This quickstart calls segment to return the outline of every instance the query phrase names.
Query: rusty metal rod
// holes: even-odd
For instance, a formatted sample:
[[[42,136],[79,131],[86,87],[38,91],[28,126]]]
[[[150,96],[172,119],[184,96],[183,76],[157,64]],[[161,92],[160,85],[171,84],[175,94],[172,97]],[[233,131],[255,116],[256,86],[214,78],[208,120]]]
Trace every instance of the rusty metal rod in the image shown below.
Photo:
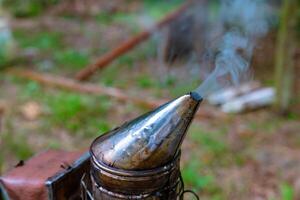
[[[143,41],[144,41],[149,38],[149,37],[155,30],[159,29],[172,21],[178,17],[184,11],[190,6],[191,3],[192,2],[188,1],[171,13],[166,16],[160,21],[155,25],[148,30],[145,30],[141,32],[133,37],[128,39],[112,50],[108,52],[102,56],[93,64],[86,67],[80,71],[76,74],[76,79],[80,81],[86,80],[87,79],[94,73],[99,69],[102,69],[118,57],[124,54],[135,47],[136,46]]]

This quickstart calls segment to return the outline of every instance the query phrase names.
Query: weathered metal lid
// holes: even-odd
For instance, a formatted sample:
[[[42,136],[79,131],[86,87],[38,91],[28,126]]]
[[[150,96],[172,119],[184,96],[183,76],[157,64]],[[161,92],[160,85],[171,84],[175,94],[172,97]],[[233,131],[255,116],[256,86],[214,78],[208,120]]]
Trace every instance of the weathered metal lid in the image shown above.
[[[169,162],[175,156],[178,151],[199,104],[203,100],[197,93],[193,92],[189,94],[184,95],[161,106],[156,109],[122,125],[122,126],[111,131],[102,136],[99,137],[92,143],[90,151],[93,158],[102,162],[111,167],[127,170],[144,170],[159,167]]]

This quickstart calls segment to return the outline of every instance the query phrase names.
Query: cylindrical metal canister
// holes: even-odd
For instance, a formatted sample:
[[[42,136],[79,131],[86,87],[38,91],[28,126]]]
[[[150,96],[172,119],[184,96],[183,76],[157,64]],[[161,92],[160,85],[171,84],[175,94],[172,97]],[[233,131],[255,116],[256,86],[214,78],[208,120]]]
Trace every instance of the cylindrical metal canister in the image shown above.
[[[180,180],[180,154],[178,153],[176,157],[169,163],[161,167],[149,170],[142,170],[138,171],[128,170],[124,170],[113,168],[100,161],[96,160],[91,154],[91,172],[90,174],[92,186],[92,192],[94,196],[94,200],[113,200],[132,199],[155,200],[175,200],[180,192],[182,186]]]

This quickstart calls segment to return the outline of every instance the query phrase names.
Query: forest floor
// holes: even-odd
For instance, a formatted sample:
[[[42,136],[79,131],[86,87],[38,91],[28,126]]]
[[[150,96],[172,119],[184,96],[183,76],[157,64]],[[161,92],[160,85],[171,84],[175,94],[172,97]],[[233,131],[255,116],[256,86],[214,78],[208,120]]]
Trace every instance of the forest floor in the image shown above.
[[[280,200],[300,199],[300,117],[296,112],[284,117],[276,115],[269,107],[258,111],[235,115],[228,115],[225,119],[217,117],[194,121],[183,144],[182,151],[182,173],[187,188],[196,190],[202,199],[218,200],[222,199],[241,200]],[[46,149],[82,150],[87,149],[94,138],[118,125],[147,111],[147,109],[128,102],[121,102],[109,97],[83,94],[46,87],[37,83],[6,74],[4,69],[0,74],[0,173],[4,173],[18,162]],[[14,38],[21,54],[27,57],[10,68],[23,68],[72,78],[82,68],[132,35],[145,27],[145,23],[152,23],[177,6],[176,4],[140,2],[133,1],[127,5],[120,5],[115,1],[110,1],[104,5],[99,5],[102,11],[87,17],[79,12],[67,12],[64,7],[54,8],[35,18],[21,19],[12,19],[11,23]],[[96,73],[90,81],[96,84],[119,88],[129,95],[171,99],[192,90],[201,82],[197,75],[191,76],[192,72],[184,66],[175,68],[162,66],[159,58],[161,33],[156,33],[153,37],[125,55],[117,59],[105,69]],[[269,72],[261,81],[265,84],[272,85],[272,78]],[[160,66],[168,73],[162,75]],[[205,101],[203,107],[208,107]]]

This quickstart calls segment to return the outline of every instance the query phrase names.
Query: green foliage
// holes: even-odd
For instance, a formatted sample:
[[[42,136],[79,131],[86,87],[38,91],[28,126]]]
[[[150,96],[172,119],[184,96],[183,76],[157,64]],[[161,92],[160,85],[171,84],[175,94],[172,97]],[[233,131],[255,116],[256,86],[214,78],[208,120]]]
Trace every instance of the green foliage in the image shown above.
[[[14,16],[19,17],[30,17],[38,15],[48,6],[57,2],[59,0],[3,0],[3,6],[10,10],[11,14],[12,12]]]
[[[186,183],[190,185],[193,185],[194,188],[198,190],[203,189],[213,182],[214,181],[212,176],[201,176],[199,175],[199,171],[201,168],[199,162],[194,160],[194,161],[189,162],[188,165],[183,168],[182,173],[183,178]]]
[[[123,88],[127,86],[128,86],[128,80],[126,76],[129,76],[126,74],[124,74],[124,78],[122,73],[124,70],[123,66],[122,66],[115,64],[110,65],[112,66],[107,67],[101,71],[100,80],[101,84],[103,84],[107,86],[114,86],[119,88]],[[118,79],[117,75],[121,76]],[[123,73],[127,73],[129,72],[125,72]]]
[[[6,64],[13,59],[14,55],[15,55],[14,50],[15,50],[15,46],[11,33],[10,29],[8,25],[1,15],[1,6],[0,9],[0,21],[1,25],[0,30],[0,69]],[[0,0],[0,4],[1,4],[1,0]]]
[[[114,65],[111,65],[113,66],[108,67],[101,71],[101,82],[108,86],[113,86],[116,82],[117,80],[115,75],[116,75],[118,70],[118,66]]]
[[[141,44],[134,52],[133,58],[134,56],[135,60],[144,62],[145,60],[157,57],[157,41],[154,40],[156,39],[151,39],[146,42]]]
[[[164,14],[167,13],[178,7],[184,1],[180,0],[163,1],[155,0],[143,0],[144,4],[144,6],[146,9],[147,14],[154,18],[156,21],[166,15]]]
[[[23,135],[16,134],[10,133],[2,133],[1,139],[3,140],[6,148],[8,148],[9,151],[14,153],[16,157],[20,160],[25,160],[31,156],[33,155],[33,151],[27,141],[26,137]]]
[[[99,23],[107,25],[111,24],[112,20],[113,22],[113,17],[111,16],[114,16],[107,12],[102,11],[104,12],[98,12],[100,13],[96,15],[95,18]]]
[[[107,131],[112,127],[107,121],[106,123],[105,117],[111,106],[111,102],[108,98],[102,97],[92,97],[84,95],[79,95],[72,93],[64,92],[60,92],[54,95],[48,96],[44,100],[47,105],[49,109],[50,114],[49,119],[52,125],[63,127],[75,134],[79,133],[85,135],[83,136],[91,137]]]
[[[214,176],[209,174],[203,175],[202,176],[200,171],[204,169],[197,160],[195,158],[182,168],[182,176],[185,183],[186,184],[190,187],[191,185],[193,188],[193,190],[199,191],[202,193],[209,193],[212,198],[210,199],[220,199],[222,195],[219,186],[217,186]]]
[[[223,141],[222,142],[222,137],[221,137],[223,133],[220,131],[211,132],[207,132],[201,131],[201,129],[195,126],[193,126],[190,135],[193,140],[201,145],[201,149],[202,149],[212,154],[217,157],[221,156],[227,152],[228,152],[228,148],[227,144]]]
[[[49,55],[49,59],[55,62],[55,66],[59,66],[60,68],[69,69],[79,69],[89,64],[90,58],[87,52],[78,51],[68,48],[65,49],[63,43],[61,39],[61,33],[55,32],[35,32],[31,33],[25,32],[21,30],[16,30],[14,33],[14,37],[16,38],[17,42],[21,48],[33,48],[39,50],[39,54]]]
[[[108,12],[101,12],[94,18],[100,23],[98,24],[108,26],[112,24],[116,24],[125,25],[131,29],[131,31],[136,33],[139,29],[137,20],[139,15],[133,12],[119,12],[112,14]]]
[[[58,141],[52,140],[51,139],[48,143],[48,148],[53,149],[61,149],[61,145]]]
[[[55,117],[53,119],[58,123],[64,123],[71,120],[83,109],[83,103],[82,99],[79,95],[71,94],[61,93],[58,95],[52,96],[47,99],[48,102],[47,102],[51,110],[51,114]]]
[[[107,115],[112,105],[112,101],[106,97],[85,95],[62,91],[53,91],[46,93],[42,90],[40,85],[34,81],[27,82],[21,79],[14,79],[13,81],[19,85],[23,85],[20,89],[21,93],[19,94],[22,101],[35,100],[45,107],[46,115],[41,116],[41,120],[45,123],[43,126],[52,128],[59,127],[66,129],[74,134],[79,134],[85,137],[94,137],[102,133],[106,132],[112,128],[112,124],[106,121]],[[59,144],[53,143],[52,147],[59,147]]]
[[[43,32],[25,32],[21,30],[17,30],[13,32],[14,37],[18,43],[21,48],[36,48],[42,50],[54,50],[58,49],[62,47],[61,38],[61,34],[57,32],[49,32],[51,31]]]
[[[165,79],[163,83],[162,82],[162,86],[167,87],[171,87],[172,86],[173,87],[176,83],[177,80],[176,77],[172,76],[173,75],[168,75]]]
[[[87,53],[79,52],[74,50],[68,49],[67,50],[55,52],[54,55],[54,59],[56,62],[58,66],[60,66],[70,68],[79,69],[84,67],[89,64],[89,61],[90,59]]]
[[[290,120],[299,120],[300,119],[300,115],[298,113],[294,112],[289,112],[287,115],[287,119]]]
[[[182,0],[172,0],[171,2],[167,1],[166,2],[162,1],[150,0],[144,0],[143,3],[144,3],[145,11],[148,15],[156,20],[160,19],[162,17],[167,13],[182,3]],[[131,13],[123,12],[118,12],[113,14],[109,12],[101,12],[95,17],[98,22],[105,25],[114,24],[125,24],[131,26],[132,26],[134,21],[136,21],[137,17],[137,14],[132,12]]]
[[[111,125],[107,122],[103,120],[99,122],[98,121],[97,128],[98,129],[100,133],[104,133],[110,130],[111,129]]]
[[[122,67],[129,66],[127,67],[131,67],[133,64],[135,60],[134,59],[131,55],[124,55],[122,56],[116,60],[116,64]]]
[[[138,86],[142,88],[151,88],[155,87],[156,83],[154,79],[148,75],[144,74],[140,75],[136,78],[136,79]]]
[[[33,81],[28,81],[30,82],[25,83],[24,89],[22,95],[23,96],[26,98],[30,98],[30,97],[39,95],[39,94],[41,91],[41,87],[37,82]]]
[[[294,190],[289,184],[283,183],[282,185],[281,183],[280,190],[281,198],[279,199],[284,200],[293,200],[294,198]]]
[[[193,79],[195,80],[186,80],[183,82],[178,82],[174,87],[171,91],[170,89],[170,91],[172,95],[172,96],[176,97],[182,95],[186,93],[194,90],[198,86],[200,81],[197,79]]]
[[[136,18],[136,14],[131,13],[119,12],[112,14],[108,12],[100,12],[96,17],[95,16],[96,20],[102,24],[108,25],[113,23],[122,24],[132,24],[133,20],[134,22]]]
[[[248,122],[247,126],[251,131],[258,132],[271,133],[275,133],[275,131],[286,121],[282,118],[278,117],[274,117],[267,120],[257,121],[249,121],[249,124]],[[287,119],[293,120],[297,120],[296,116],[293,115],[293,113],[290,113],[287,117]],[[289,118],[290,117],[292,118]]]

